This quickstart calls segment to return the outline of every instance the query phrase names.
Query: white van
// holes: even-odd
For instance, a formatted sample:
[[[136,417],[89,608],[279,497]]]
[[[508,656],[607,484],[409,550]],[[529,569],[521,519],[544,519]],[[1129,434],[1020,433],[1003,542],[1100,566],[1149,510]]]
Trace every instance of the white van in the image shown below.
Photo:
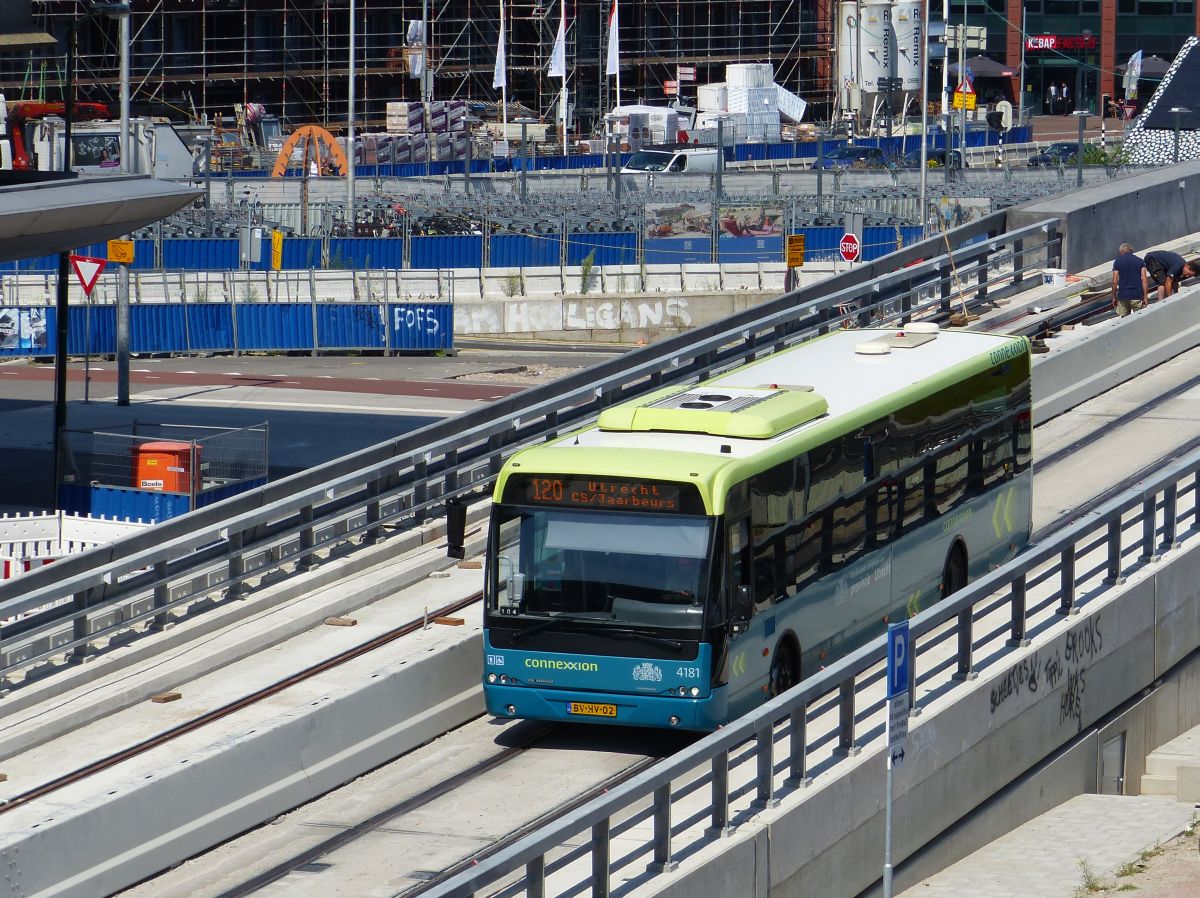
[[[636,152],[622,169],[622,174],[641,174],[662,173],[671,174],[701,172],[708,173],[717,171],[718,165],[718,151],[716,147],[685,144],[674,145],[646,146]]]

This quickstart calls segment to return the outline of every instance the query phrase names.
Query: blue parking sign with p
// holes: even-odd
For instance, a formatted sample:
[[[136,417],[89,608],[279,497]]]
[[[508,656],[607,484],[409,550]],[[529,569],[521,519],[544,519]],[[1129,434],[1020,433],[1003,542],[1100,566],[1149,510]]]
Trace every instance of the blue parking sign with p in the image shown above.
[[[887,641],[888,648],[887,659],[887,695],[889,699],[908,691],[910,662],[911,660],[909,624],[907,621],[901,623],[890,624],[888,628]]]

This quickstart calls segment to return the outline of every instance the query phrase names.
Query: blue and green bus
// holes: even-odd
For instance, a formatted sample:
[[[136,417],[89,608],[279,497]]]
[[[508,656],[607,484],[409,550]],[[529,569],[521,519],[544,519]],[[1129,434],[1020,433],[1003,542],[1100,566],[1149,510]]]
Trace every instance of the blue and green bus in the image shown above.
[[[495,489],[485,573],[484,692],[489,713],[503,717],[710,730],[744,713],[823,665],[1015,555],[1031,533],[1031,355],[1026,338],[942,330],[919,322],[900,330],[856,330],[831,333],[695,385],[665,388],[603,412],[595,425],[515,454],[502,468]]]

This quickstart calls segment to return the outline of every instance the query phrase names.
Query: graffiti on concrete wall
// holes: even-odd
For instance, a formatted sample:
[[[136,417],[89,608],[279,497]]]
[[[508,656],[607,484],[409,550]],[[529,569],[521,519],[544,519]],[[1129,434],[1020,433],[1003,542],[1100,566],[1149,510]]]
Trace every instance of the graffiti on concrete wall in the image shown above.
[[[1033,653],[1012,665],[993,686],[990,693],[990,711],[993,715],[1007,702],[1023,695],[1034,696],[1040,691],[1044,694],[1062,690],[1059,699],[1059,725],[1073,721],[1077,729],[1083,725],[1083,699],[1086,688],[1087,669],[1099,656],[1103,647],[1103,637],[1100,614],[1096,614],[1067,633],[1061,648]]]
[[[693,323],[687,300],[680,297],[671,297],[660,300],[603,301],[599,302],[570,301],[565,304],[565,326],[570,329],[601,329],[675,327],[687,327]]]

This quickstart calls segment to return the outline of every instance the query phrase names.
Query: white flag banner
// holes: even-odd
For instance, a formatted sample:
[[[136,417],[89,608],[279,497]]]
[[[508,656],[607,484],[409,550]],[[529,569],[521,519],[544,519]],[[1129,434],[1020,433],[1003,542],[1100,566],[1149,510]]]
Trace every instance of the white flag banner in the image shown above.
[[[548,76],[561,78],[565,80],[567,76],[566,63],[565,36],[565,25],[560,21],[560,27],[552,51],[548,71]]]
[[[505,37],[505,22],[502,15],[500,26],[493,82],[492,86],[495,88],[506,88],[506,82]]]
[[[613,0],[609,19],[608,42],[606,66],[606,75],[611,76],[619,73],[618,0]]]
[[[1138,87],[1142,65],[1143,54],[1140,49],[1130,56],[1123,79],[1123,84],[1126,100],[1131,101],[1137,99]]]

